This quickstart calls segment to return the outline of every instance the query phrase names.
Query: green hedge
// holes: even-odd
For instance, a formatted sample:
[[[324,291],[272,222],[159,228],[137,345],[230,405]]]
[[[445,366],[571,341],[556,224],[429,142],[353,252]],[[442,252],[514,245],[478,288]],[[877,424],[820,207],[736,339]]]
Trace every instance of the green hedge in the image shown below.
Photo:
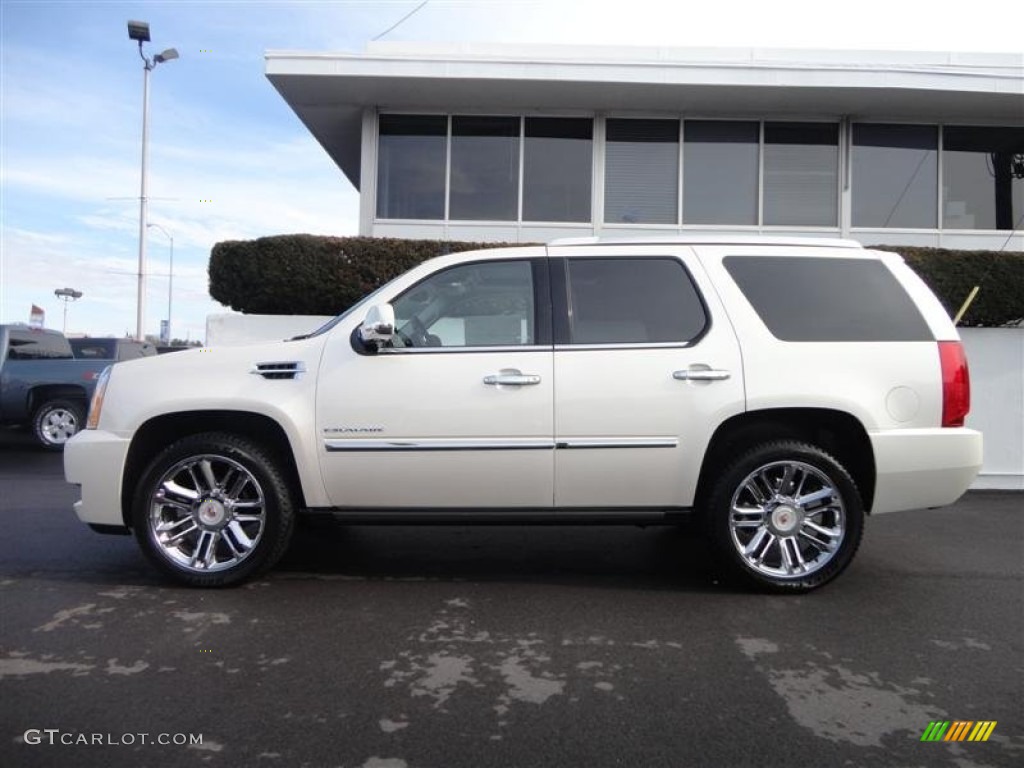
[[[974,286],[979,285],[980,291],[960,322],[961,326],[994,327],[1020,324],[1024,318],[1024,252],[966,251],[918,247],[877,245],[872,248],[896,252],[902,255],[908,265],[916,271],[935,293],[951,317],[955,315]]]
[[[221,303],[244,313],[333,315],[343,311],[376,287],[427,259],[447,253],[474,249],[500,247],[507,243],[481,243],[354,237],[329,237],[299,234],[268,237],[247,241],[225,241],[214,245],[209,264],[210,295]],[[1016,324],[1024,318],[1024,252],[969,251],[882,245],[875,248],[899,252],[939,297],[951,316],[957,311],[973,286],[981,284],[981,291],[960,324],[964,326],[1000,326]]]
[[[452,252],[509,245],[504,243],[479,243],[356,237],[332,237],[297,234],[266,237],[248,241],[225,241],[216,244],[212,250],[208,269],[210,295],[217,301],[237,311],[256,314],[286,314],[335,315],[346,309],[378,286],[427,259]]]

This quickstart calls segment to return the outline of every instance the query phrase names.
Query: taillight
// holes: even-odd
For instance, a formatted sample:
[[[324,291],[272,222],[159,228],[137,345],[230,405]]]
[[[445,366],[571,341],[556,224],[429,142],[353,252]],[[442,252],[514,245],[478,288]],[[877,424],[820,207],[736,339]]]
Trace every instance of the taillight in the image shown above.
[[[942,427],[962,427],[966,416],[970,409],[970,380],[967,362],[962,343],[958,341],[938,341],[941,366],[943,402],[942,419]]]

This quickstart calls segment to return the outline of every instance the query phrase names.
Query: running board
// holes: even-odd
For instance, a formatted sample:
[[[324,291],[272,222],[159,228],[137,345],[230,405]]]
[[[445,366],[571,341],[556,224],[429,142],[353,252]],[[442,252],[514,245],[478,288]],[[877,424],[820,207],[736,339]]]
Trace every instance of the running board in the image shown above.
[[[487,510],[471,509],[408,508],[388,509],[308,508],[300,514],[312,516],[328,516],[340,522],[356,524],[391,524],[514,525],[631,524],[635,525],[674,524],[689,517],[693,510],[683,507],[637,509],[623,508],[581,509],[508,508]]]

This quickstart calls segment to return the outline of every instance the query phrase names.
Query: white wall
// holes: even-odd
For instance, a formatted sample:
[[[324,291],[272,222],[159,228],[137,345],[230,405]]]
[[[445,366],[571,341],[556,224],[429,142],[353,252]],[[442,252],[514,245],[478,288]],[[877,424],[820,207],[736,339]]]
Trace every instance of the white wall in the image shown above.
[[[326,323],[331,318],[327,316],[293,315],[212,314],[207,316],[206,331],[206,343],[207,347],[234,346],[269,341],[277,341],[311,332]]]
[[[1024,490],[1024,328],[960,328],[959,332],[964,343],[971,376],[971,411],[966,422],[967,426],[983,431],[985,440],[983,469],[973,488]]]

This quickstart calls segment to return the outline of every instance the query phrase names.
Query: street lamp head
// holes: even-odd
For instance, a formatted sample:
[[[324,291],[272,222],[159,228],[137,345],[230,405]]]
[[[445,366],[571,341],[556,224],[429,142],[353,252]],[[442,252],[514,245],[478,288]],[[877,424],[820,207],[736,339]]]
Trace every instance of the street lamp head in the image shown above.
[[[135,40],[141,43],[150,41],[150,33],[148,23],[140,21],[127,21],[129,37],[131,40]]]
[[[66,301],[70,300],[73,301],[82,297],[83,293],[74,289],[65,287],[61,289],[56,289],[54,292],[56,296]]]
[[[158,64],[161,63],[179,58],[178,52],[173,48],[169,48],[154,57],[154,62]]]

